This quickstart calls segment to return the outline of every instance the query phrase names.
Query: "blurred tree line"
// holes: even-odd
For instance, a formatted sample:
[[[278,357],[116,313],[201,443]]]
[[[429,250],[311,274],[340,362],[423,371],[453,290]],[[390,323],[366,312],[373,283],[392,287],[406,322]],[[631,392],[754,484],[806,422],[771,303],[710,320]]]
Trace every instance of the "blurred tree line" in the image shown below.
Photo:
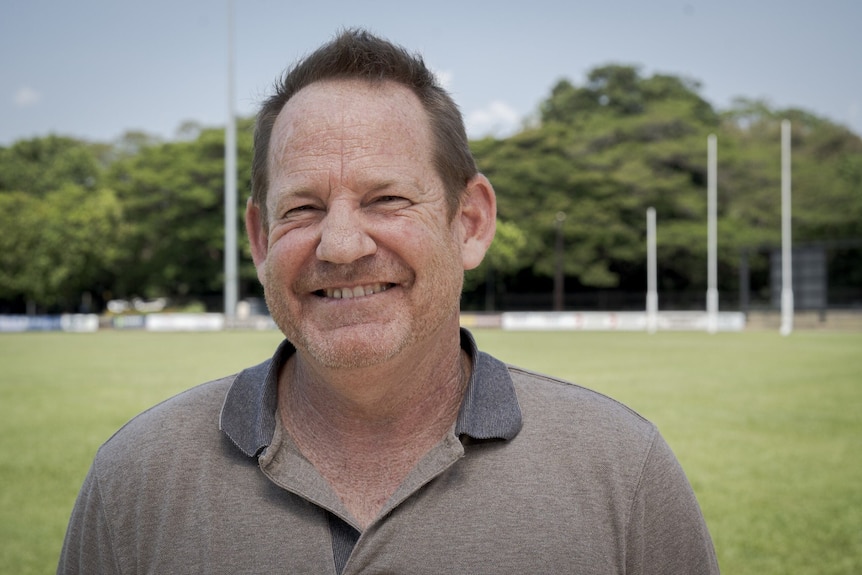
[[[471,143],[479,165],[495,186],[499,205],[498,236],[483,266],[466,274],[464,307],[482,309],[514,303],[518,294],[548,294],[533,309],[549,303],[555,269],[556,215],[562,213],[563,264],[567,293],[633,293],[640,307],[646,287],[645,235],[647,207],[655,207],[658,215],[659,288],[661,293],[706,292],[706,239],[707,135],[718,136],[718,183],[719,291],[736,293],[740,254],[748,250],[753,290],[768,290],[768,248],[780,245],[780,121],[792,121],[794,243],[849,241],[851,246],[862,237],[862,139],[844,127],[798,109],[776,110],[764,102],[741,99],[722,112],[701,98],[697,82],[669,75],[643,76],[636,66],[610,65],[592,69],[582,86],[560,79],[534,115],[511,138],[485,138]],[[111,145],[55,136],[18,141],[0,152],[0,310],[18,312],[26,308],[46,311],[101,310],[108,299],[168,297],[175,301],[208,301],[218,309],[223,279],[223,129],[182,125],[172,141],[160,141],[142,133],[129,133]],[[249,189],[253,121],[238,121],[239,227]],[[834,255],[830,283],[862,287],[862,254],[855,246]],[[261,295],[244,234],[240,234],[240,296]]]

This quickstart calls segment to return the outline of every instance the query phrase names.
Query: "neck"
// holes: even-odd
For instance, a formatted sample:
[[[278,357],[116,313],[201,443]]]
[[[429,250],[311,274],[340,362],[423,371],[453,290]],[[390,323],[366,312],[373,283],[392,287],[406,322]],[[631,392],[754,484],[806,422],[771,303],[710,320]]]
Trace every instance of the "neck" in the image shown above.
[[[470,369],[469,360],[456,339],[455,344],[434,353],[425,353],[418,362],[384,365],[361,369],[335,370],[319,370],[299,352],[290,359],[283,371],[279,388],[279,403],[289,431],[304,435],[306,430],[342,436],[338,443],[365,436],[385,435],[397,440],[415,432],[432,428],[442,419],[448,428],[457,414]]]
[[[284,366],[279,385],[279,406],[283,425],[304,455],[330,484],[362,527],[367,526],[418,461],[447,434],[457,417],[470,372],[470,360],[455,337],[455,345],[423,355],[423,359],[405,366],[379,366],[375,368],[334,373],[313,369],[299,351]]]

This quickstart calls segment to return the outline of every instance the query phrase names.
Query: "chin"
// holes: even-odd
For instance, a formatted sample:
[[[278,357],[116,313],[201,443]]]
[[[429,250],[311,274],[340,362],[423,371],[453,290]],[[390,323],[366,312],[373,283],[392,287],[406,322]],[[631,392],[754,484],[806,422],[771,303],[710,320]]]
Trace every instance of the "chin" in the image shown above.
[[[330,369],[353,369],[370,367],[381,364],[395,357],[408,346],[410,339],[410,331],[390,325],[367,325],[335,330],[322,333],[313,329],[299,329],[294,339],[289,338],[296,348],[302,350],[323,367]]]
[[[340,341],[336,342],[311,342],[305,341],[301,347],[322,366],[329,369],[352,369],[372,367],[383,363],[397,356],[405,345],[387,345],[380,343],[372,344],[368,342],[357,342],[353,343]]]

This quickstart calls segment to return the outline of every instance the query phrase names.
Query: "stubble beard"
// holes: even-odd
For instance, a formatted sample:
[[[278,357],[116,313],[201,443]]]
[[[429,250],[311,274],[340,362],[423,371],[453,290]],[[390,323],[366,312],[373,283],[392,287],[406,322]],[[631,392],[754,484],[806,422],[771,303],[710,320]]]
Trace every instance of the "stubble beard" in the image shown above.
[[[443,323],[459,312],[460,296],[463,283],[463,274],[441,274],[435,294],[449,303],[430,302],[431,314],[417,314],[415,307],[408,306],[399,313],[394,313],[387,322],[363,325],[362,335],[345,338],[336,334],[323,332],[313,325],[304,325],[298,313],[290,309],[288,292],[291,287],[279,282],[278,274],[267,264],[264,294],[271,316],[286,338],[301,352],[306,353],[323,367],[330,369],[352,369],[372,367],[391,360],[420,339],[438,331]],[[434,270],[444,270],[453,264],[435,261]],[[442,259],[453,255],[445,253],[435,259]],[[352,324],[351,318],[345,318]]]

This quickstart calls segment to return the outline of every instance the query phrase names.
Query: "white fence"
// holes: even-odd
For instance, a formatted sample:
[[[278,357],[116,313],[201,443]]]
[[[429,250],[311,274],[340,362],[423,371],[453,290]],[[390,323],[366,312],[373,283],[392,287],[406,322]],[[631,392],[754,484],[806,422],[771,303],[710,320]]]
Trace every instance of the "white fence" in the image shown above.
[[[501,315],[501,328],[508,330],[546,330],[601,331],[647,331],[649,326],[648,321],[649,317],[646,312],[506,312]],[[705,312],[658,312],[655,318],[657,330],[676,331],[707,331],[709,324],[709,315]],[[740,312],[722,312],[717,315],[717,331],[742,331],[745,327],[745,315]]]
[[[121,315],[101,318],[94,314],[70,314],[54,316],[0,316],[0,332],[53,331],[78,332],[95,332],[101,328],[124,330],[140,330],[161,332],[180,331],[219,331],[227,328],[252,329],[258,330],[277,329],[271,318],[264,316],[256,316],[228,322],[222,313],[154,313],[142,315]],[[462,314],[461,325],[474,328],[500,328],[508,330],[570,330],[593,331],[648,331],[648,316],[646,312],[505,312],[501,314]],[[655,326],[656,330],[675,331],[707,331],[709,317],[706,312],[658,312]],[[745,314],[739,312],[722,312],[717,315],[717,331],[743,331],[746,326]]]

